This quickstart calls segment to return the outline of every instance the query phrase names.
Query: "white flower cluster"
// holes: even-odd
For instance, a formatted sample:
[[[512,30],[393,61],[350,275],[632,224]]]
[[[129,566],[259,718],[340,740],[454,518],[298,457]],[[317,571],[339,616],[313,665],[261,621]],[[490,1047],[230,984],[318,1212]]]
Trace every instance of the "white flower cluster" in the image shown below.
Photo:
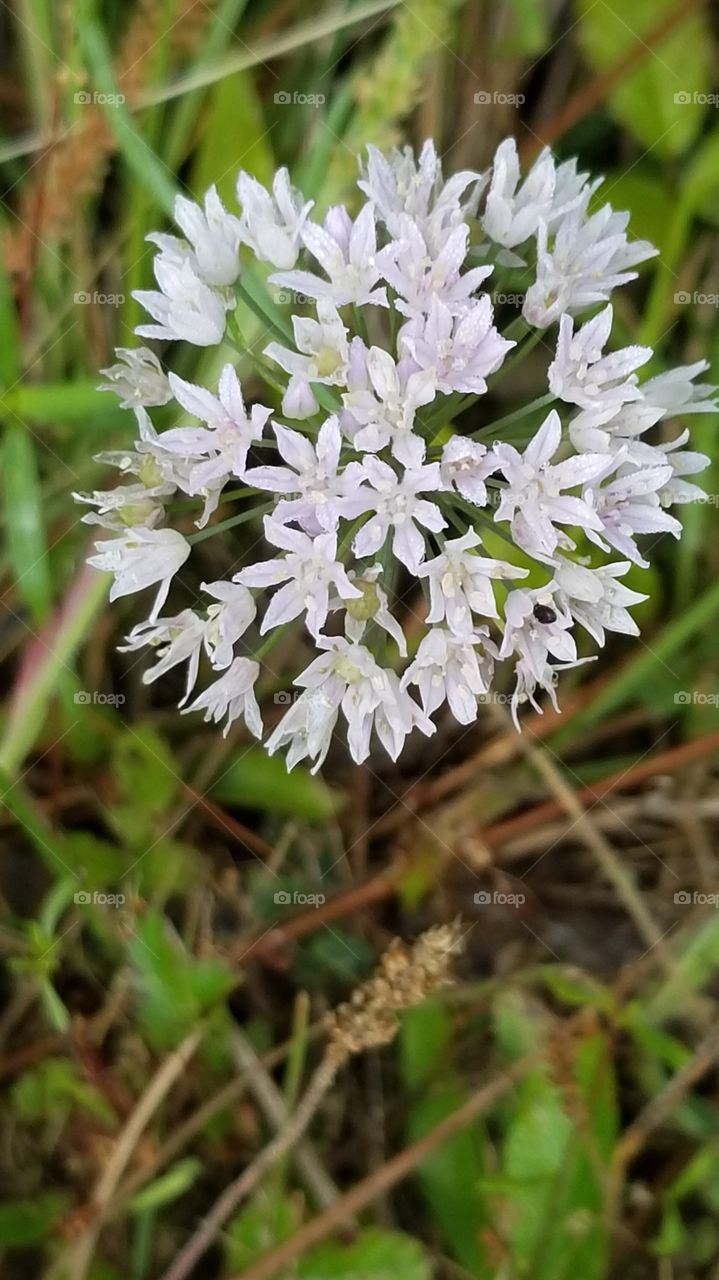
[[[435,147],[428,141],[417,159],[409,148],[384,156],[371,147],[358,184],[366,200],[354,219],[345,207],[332,207],[321,224],[281,169],[269,192],[244,172],[238,182],[240,217],[227,211],[213,188],[201,207],[178,197],[175,218],[184,236],[154,235],[157,290],[136,295],[156,322],[137,329],[140,336],[234,349],[265,379],[268,403],[247,407],[233,362],[224,363],[216,392],[165,371],[150,349],[122,350],[105,383],[137,414],[138,438],[132,451],[101,455],[132,479],[121,487],[80,497],[96,509],[84,518],[110,532],[90,562],[115,575],[111,599],[152,586],[159,588],[148,620],[133,629],[125,648],[155,647],[158,658],[146,681],[187,663],[184,706],[228,727],[240,716],[258,738],[264,732],[254,689],[269,639],[252,648],[247,632],[255,625],[261,636],[301,618],[317,655],[294,682],[299,692],[266,743],[269,752],[286,746],[288,767],[305,758],[321,766],[341,712],[352,757],[360,762],[370,753],[372,730],[394,760],[412,729],[434,733],[431,716],[446,704],[460,725],[472,723],[500,664],[514,674],[513,708],[542,688],[555,700],[556,672],[580,663],[574,631],[582,627],[602,646],[606,630],[638,634],[627,607],[645,598],[621,581],[632,563],[646,565],[636,536],[681,531],[667,507],[702,495],[687,479],[708,460],[683,448],[688,432],[650,444],[645,434],[663,420],[715,409],[714,389],[694,382],[704,362],[639,381],[652,350],[636,345],[605,354],[612,326],[611,291],[636,275],[632,268],[655,252],[650,244],[626,238],[627,215],[589,206],[598,184],[545,151],[521,180],[515,143],[502,142],[489,173],[462,172],[444,181]],[[263,511],[266,552],[226,580],[203,584],[208,606],[160,616],[171,584],[220,502],[241,502],[241,516]],[[540,341],[550,353],[547,393],[493,423],[481,404],[494,374],[503,377]],[[239,298],[265,311],[270,338],[260,356],[243,350],[234,312]],[[408,660],[406,637],[392,608],[413,586],[427,594],[421,639]],[[269,293],[260,302],[250,255],[272,267],[268,285],[297,297],[311,314],[291,315],[291,329]],[[486,281],[493,272],[493,284],[524,295],[523,312],[500,334]],[[200,500],[199,535],[184,536],[166,523],[169,506]],[[146,410],[172,404],[182,411],[180,423],[158,432]],[[190,704],[203,653],[216,676]],[[508,559],[495,559],[499,534]],[[557,340],[544,332],[558,320]]]

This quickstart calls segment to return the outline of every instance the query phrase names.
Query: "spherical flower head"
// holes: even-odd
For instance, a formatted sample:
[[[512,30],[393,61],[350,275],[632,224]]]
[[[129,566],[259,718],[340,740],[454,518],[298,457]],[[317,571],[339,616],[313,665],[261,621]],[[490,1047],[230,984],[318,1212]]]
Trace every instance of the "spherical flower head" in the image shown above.
[[[395,761],[414,730],[429,736],[445,709],[462,726],[476,719],[499,665],[515,681],[511,708],[557,700],[557,672],[591,659],[577,657],[577,630],[602,646],[606,633],[637,634],[630,609],[644,598],[622,581],[631,563],[645,564],[643,538],[682,529],[667,507],[702,498],[694,479],[708,459],[689,448],[686,430],[647,434],[664,419],[716,410],[716,389],[699,382],[705,361],[645,379],[649,347],[612,345],[613,294],[655,250],[628,237],[628,214],[589,207],[597,182],[544,149],[524,175],[513,139],[500,144],[489,172],[444,175],[433,143],[384,155],[370,146],[358,185],[365,203],[330,206],[321,220],[281,168],[268,189],[244,172],[238,179],[239,212],[225,207],[213,186],[198,203],[178,196],[174,214],[181,235],[153,232],[155,289],[137,293],[154,323],[138,327],[141,336],[202,347],[228,342],[217,385],[185,353],[169,374],[152,350],[121,348],[105,382],[136,415],[135,446],[103,453],[97,461],[118,467],[123,484],[77,497],[92,508],[82,519],[108,531],[90,562],[114,574],[111,598],[152,587],[157,593],[148,620],[132,628],[125,648],[153,650],[148,683],[180,667],[187,673],[181,708],[263,734],[255,690],[260,658],[283,628],[293,626],[293,642],[278,652],[294,669],[297,697],[267,740],[267,751],[286,749],[288,768],[305,758],[316,771],[336,737],[358,763],[379,749]],[[203,547],[201,562],[227,566],[226,576],[202,585],[205,600],[160,617],[159,612],[194,543],[216,536],[226,541],[215,562]],[[507,328],[485,285],[496,264],[508,293],[525,294],[522,322]],[[243,387],[234,363],[249,294],[255,311],[266,314],[265,338],[242,353]],[[554,357],[537,331],[559,323]],[[267,270],[251,268],[252,257],[274,268],[262,296]],[[532,362],[513,374],[531,350]]]

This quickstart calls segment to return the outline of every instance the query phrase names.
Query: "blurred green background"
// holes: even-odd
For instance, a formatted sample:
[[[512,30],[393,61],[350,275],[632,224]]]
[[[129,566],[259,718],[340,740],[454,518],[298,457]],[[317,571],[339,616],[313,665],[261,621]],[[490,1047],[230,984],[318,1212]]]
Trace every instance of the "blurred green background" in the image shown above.
[[[212,181],[231,205],[239,167],[267,182],[281,163],[321,209],[352,196],[360,148],[435,137],[447,170],[486,167],[499,140],[515,132],[527,161],[546,143],[607,179],[596,198],[632,212],[631,230],[661,251],[614,300],[621,339],[654,345],[653,371],[706,357],[719,383],[719,13],[702,0],[573,0],[355,0],[318,6],[299,0],[17,0],[1,7],[0,502],[1,539],[0,884],[0,1270],[3,1276],[145,1280],[159,1276],[227,1183],[286,1121],[315,1052],[320,1017],[364,979],[390,939],[460,915],[466,928],[456,985],[407,1014],[395,1045],[359,1058],[337,1080],[302,1147],[275,1167],[192,1273],[208,1280],[240,1276],[518,1061],[517,1083],[388,1188],[373,1184],[351,1225],[338,1214],[291,1262],[257,1276],[513,1280],[678,1280],[719,1275],[719,1041],[718,694],[719,560],[717,415],[691,418],[693,446],[711,455],[707,502],[683,509],[684,540],[656,542],[652,570],[636,572],[643,640],[618,640],[563,688],[563,716],[531,717],[520,740],[496,706],[454,739],[447,727],[396,766],[351,767],[339,753],[319,780],[267,757],[236,732],[227,739],[176,713],[179,684],[142,685],[143,661],[114,649],[141,614],[134,599],[106,608],[107,581],[82,567],[91,539],[70,494],[106,485],[107,472],[92,455],[133,441],[134,419],[96,384],[116,345],[134,345],[134,289],[152,287],[150,231],[167,227],[176,191],[199,196]],[[252,535],[245,526],[197,548],[197,580],[220,577]],[[169,359],[183,377],[211,379],[224,353],[175,349]],[[291,637],[274,651],[274,670],[290,683],[295,662]],[[267,720],[277,716],[275,679],[263,682]],[[323,907],[284,904],[292,893],[324,895]],[[261,327],[250,311],[240,319],[250,342]],[[521,376],[540,387],[541,361]],[[237,366],[252,394],[252,365]]]

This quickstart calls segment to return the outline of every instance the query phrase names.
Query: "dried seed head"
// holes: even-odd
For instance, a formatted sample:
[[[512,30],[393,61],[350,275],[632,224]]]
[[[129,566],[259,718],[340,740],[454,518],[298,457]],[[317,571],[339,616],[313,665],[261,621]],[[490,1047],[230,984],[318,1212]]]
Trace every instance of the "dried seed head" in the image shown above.
[[[461,948],[462,937],[458,921],[448,925],[435,926],[423,934],[410,946],[396,938],[381,958],[377,970],[366,982],[355,990],[348,1002],[338,1007],[329,1018],[330,1045],[341,1058],[392,1042],[398,1028],[398,1016],[402,1010],[414,1006],[451,981],[451,962]]]

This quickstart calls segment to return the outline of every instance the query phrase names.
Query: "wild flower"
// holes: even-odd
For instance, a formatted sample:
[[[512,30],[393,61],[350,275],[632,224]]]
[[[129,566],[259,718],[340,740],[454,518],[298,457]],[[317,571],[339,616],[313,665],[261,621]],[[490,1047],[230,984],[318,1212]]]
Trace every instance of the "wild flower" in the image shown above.
[[[611,350],[612,291],[636,276],[634,268],[657,251],[627,237],[628,216],[605,205],[590,214],[588,202],[600,183],[544,150],[523,179],[514,141],[502,142],[487,174],[467,171],[445,179],[434,144],[383,154],[371,146],[360,166],[358,207],[331,207],[321,222],[282,168],[268,191],[246,172],[238,177],[239,212],[227,210],[212,187],[201,204],[179,197],[174,215],[182,235],[154,234],[156,289],[136,294],[155,322],[138,326],[139,336],[220,349],[207,385],[165,371],[155,351],[121,348],[104,385],[135,413],[139,433],[134,449],[103,454],[131,483],[80,498],[96,509],[83,518],[106,531],[90,563],[114,573],[113,598],[153,586],[158,593],[147,621],[133,627],[125,647],[157,651],[146,681],[187,665],[183,709],[264,734],[254,687],[267,649],[288,624],[298,626],[313,657],[296,676],[297,697],[266,741],[267,751],[286,749],[288,768],[303,759],[320,768],[335,736],[345,736],[354,760],[366,759],[375,741],[395,760],[413,731],[431,735],[440,714],[472,724],[495,681],[514,680],[513,713],[543,690],[556,703],[557,674],[586,661],[587,635],[600,647],[609,631],[637,635],[629,608],[646,597],[622,580],[646,562],[641,536],[682,532],[667,507],[702,497],[692,481],[708,460],[685,447],[688,431],[651,438],[658,423],[716,409],[715,388],[698,382],[704,362],[642,377],[653,352],[645,346]],[[218,504],[241,503],[235,522],[263,517],[264,543],[250,538],[244,560],[203,589],[206,604],[159,615],[197,540],[213,534]],[[505,380],[499,409],[494,390],[530,351],[547,351],[545,389],[529,402]],[[262,314],[271,339],[259,354],[243,343],[236,312],[240,301]],[[197,501],[196,534],[172,528],[173,511]],[[503,294],[524,296],[523,312],[507,322]],[[414,614],[411,654],[400,620],[406,608]],[[214,676],[188,706],[205,664]]]

